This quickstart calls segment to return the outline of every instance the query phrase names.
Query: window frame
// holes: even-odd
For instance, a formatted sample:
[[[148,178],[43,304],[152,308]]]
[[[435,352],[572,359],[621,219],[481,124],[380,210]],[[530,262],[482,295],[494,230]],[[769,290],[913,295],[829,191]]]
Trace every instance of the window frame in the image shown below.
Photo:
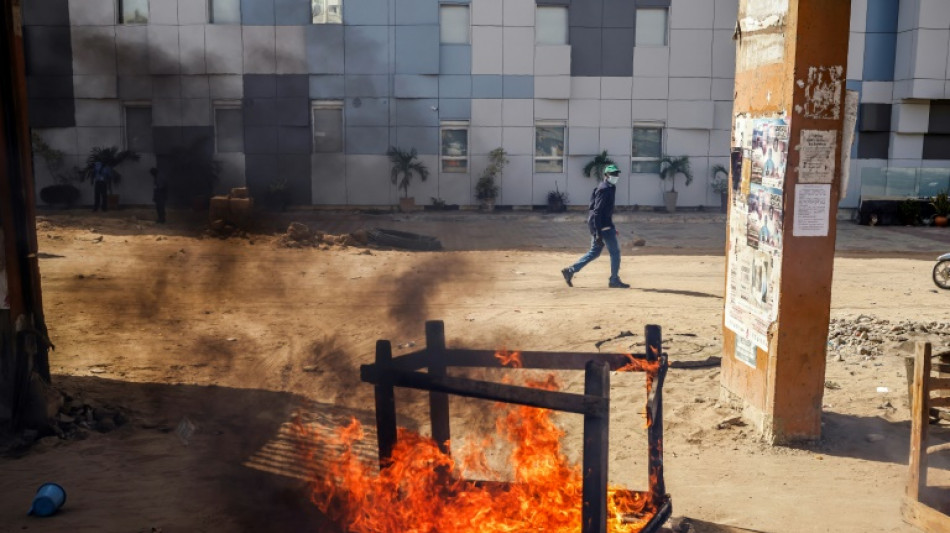
[[[241,4],[240,0],[235,0],[237,7],[238,20],[235,22],[219,22],[215,20],[215,14],[214,6],[215,0],[207,0],[206,7],[208,24],[221,25],[242,25],[241,16]]]
[[[663,155],[663,148],[665,144],[666,124],[662,122],[639,121],[634,123],[631,130],[632,134],[631,141],[631,174],[635,173],[640,174],[658,174],[660,165]],[[637,156],[633,155],[633,144],[635,141],[635,131],[638,129],[659,129],[659,152],[655,157],[651,156]],[[649,163],[654,161],[657,165],[657,172],[645,172],[640,170],[639,164],[644,163]]]
[[[311,100],[310,111],[311,149],[311,154],[346,154],[345,120],[345,112],[344,114],[345,102],[342,100]],[[317,151],[316,140],[318,131],[314,128],[318,125],[313,113],[318,110],[336,110],[340,112],[340,149],[337,151]]]
[[[148,25],[150,18],[150,9],[149,0],[143,0],[146,8],[145,17],[144,21],[127,22],[124,17],[124,8],[123,4],[128,0],[116,0],[114,5],[116,12],[116,17],[117,25]]]
[[[568,6],[554,5],[536,5],[535,16],[535,46],[561,46],[570,44],[570,25],[569,10]],[[566,13],[565,20],[567,24],[564,29],[564,42],[555,43],[543,42],[538,41],[539,32],[537,31],[539,19],[538,14],[543,10],[553,10],[555,9],[562,10]]]
[[[645,6],[643,7],[637,7],[636,10],[637,24],[639,21],[639,15],[641,11],[661,11],[665,13],[665,25],[663,29],[663,44],[649,43],[640,43],[638,39],[640,32],[635,32],[634,47],[669,47],[670,31],[670,9],[667,7],[659,7]],[[636,30],[636,25],[634,29]]]
[[[218,143],[218,127],[217,114],[219,110],[235,110],[243,113],[243,109],[242,100],[219,100],[213,101],[212,105],[213,121],[212,126],[214,133],[214,154],[225,153],[244,153],[245,149],[243,126],[243,114],[242,116],[241,149],[237,151],[231,151],[223,152],[219,150]]]
[[[439,143],[440,141],[439,154],[440,159],[439,166],[440,173],[459,174],[468,174],[470,171],[470,147],[471,133],[469,121],[443,121],[440,125]],[[446,131],[466,131],[465,146],[465,156],[454,156],[446,155],[443,150],[443,136]],[[464,161],[465,164],[463,169],[452,169],[446,170],[445,161]]]
[[[567,132],[568,134],[567,122],[563,120],[541,120],[535,122],[534,149],[532,156],[533,158],[533,172],[536,174],[564,174],[566,171],[566,155],[568,147]],[[538,136],[539,128],[561,128],[562,132],[562,144],[560,156],[550,156],[538,155]],[[541,170],[537,169],[539,161],[543,162],[560,161],[561,171]]]
[[[151,101],[137,100],[127,101],[122,103],[123,112],[122,113],[122,142],[124,150],[131,150],[137,153],[155,153],[154,136],[154,109]],[[150,109],[150,116],[151,118],[149,128],[152,129],[152,142],[151,151],[147,151],[131,148],[129,141],[128,109]]]
[[[311,0],[311,24],[343,24],[343,6],[344,0]],[[329,6],[333,5],[339,6],[339,11],[338,20],[330,20],[329,13]],[[322,20],[318,20],[318,17],[313,14],[314,7],[318,4],[322,5],[323,13],[321,16]]]

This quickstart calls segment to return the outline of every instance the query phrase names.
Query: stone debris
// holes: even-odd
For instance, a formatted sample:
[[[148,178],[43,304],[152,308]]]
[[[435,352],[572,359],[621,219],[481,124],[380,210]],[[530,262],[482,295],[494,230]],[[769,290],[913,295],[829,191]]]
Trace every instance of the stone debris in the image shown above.
[[[897,354],[912,355],[915,348],[916,341],[921,340],[932,342],[935,354],[950,349],[950,323],[946,322],[902,320],[894,322],[864,314],[848,318],[832,318],[829,325],[827,344],[827,357],[837,362],[847,362],[872,361],[878,357]]]
[[[338,247],[366,246],[369,241],[367,232],[363,230],[358,230],[352,233],[335,235],[312,229],[307,225],[297,222],[291,222],[286,232],[278,237],[278,247],[287,248],[317,248],[321,250],[327,250]]]

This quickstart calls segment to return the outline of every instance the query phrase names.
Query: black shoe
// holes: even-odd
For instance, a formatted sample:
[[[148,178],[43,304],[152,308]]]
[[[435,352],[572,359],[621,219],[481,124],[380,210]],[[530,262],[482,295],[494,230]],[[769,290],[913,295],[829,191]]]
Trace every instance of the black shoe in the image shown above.
[[[616,280],[611,280],[609,283],[608,287],[611,288],[630,288],[630,285],[625,283],[618,279]]]
[[[574,272],[571,267],[569,267],[561,270],[562,274],[566,282],[569,287],[573,287],[572,283],[572,279]]]

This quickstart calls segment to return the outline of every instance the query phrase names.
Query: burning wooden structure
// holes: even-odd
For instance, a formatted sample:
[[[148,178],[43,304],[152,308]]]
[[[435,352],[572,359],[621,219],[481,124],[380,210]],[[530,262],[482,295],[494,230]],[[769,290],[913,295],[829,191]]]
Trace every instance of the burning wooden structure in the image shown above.
[[[909,473],[902,510],[904,520],[929,533],[950,531],[950,515],[946,514],[950,510],[945,501],[935,507],[934,502],[927,498],[928,493],[927,474],[929,454],[950,451],[950,443],[927,447],[928,426],[930,422],[932,408],[950,408],[950,396],[939,394],[950,392],[950,367],[942,362],[936,365],[932,364],[931,346],[930,342],[917,342],[914,360],[914,374],[911,403],[911,432]],[[938,370],[938,377],[931,376],[932,370]]]
[[[448,394],[580,414],[584,416],[583,459],[582,533],[605,533],[607,520],[610,390],[610,371],[640,371],[646,374],[648,392],[646,402],[649,490],[645,492],[629,491],[648,502],[653,515],[646,520],[641,532],[656,532],[672,513],[672,504],[664,485],[662,445],[662,388],[668,367],[667,355],[662,352],[661,327],[653,325],[646,326],[645,353],[640,355],[551,352],[520,352],[520,369],[585,370],[585,394],[574,394],[450,376],[446,370],[451,367],[501,368],[505,364],[496,357],[496,352],[465,349],[450,349],[446,347],[443,321],[426,322],[426,347],[394,359],[389,341],[377,341],[375,364],[361,366],[361,379],[375,386],[376,417],[380,464],[383,469],[388,463],[397,440],[396,413],[394,387],[401,387],[429,391],[431,436],[446,454],[450,437]]]

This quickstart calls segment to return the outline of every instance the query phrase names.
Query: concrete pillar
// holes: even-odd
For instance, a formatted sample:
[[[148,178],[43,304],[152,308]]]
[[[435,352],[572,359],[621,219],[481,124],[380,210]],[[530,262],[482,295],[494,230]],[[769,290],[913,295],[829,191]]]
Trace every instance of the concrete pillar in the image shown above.
[[[737,405],[768,441],[775,443],[819,439],[835,239],[835,216],[840,194],[842,143],[851,0],[741,0],[736,34],[737,56],[733,134],[732,188],[730,196],[722,378],[722,396]]]

